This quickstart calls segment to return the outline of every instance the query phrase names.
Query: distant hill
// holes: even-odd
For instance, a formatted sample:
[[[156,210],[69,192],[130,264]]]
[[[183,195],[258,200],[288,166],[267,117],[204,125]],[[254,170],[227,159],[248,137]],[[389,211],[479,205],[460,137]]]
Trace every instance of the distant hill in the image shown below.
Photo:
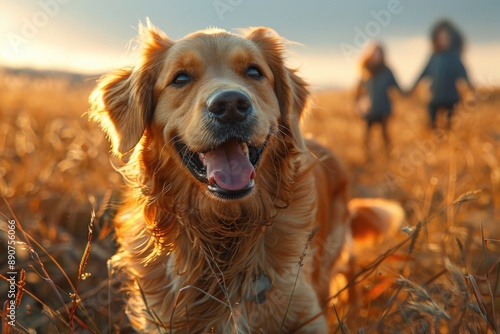
[[[46,79],[50,78],[55,79],[63,79],[67,80],[71,83],[80,83],[86,81],[94,81],[101,76],[101,74],[87,75],[79,73],[56,70],[42,70],[30,68],[20,68],[0,67],[0,74],[19,76],[24,76],[29,77],[35,79]]]

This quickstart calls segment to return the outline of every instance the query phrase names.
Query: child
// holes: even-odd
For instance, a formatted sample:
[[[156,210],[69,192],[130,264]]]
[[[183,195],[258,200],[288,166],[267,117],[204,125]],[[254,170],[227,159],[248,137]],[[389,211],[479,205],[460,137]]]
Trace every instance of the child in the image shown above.
[[[428,63],[414,85],[413,90],[422,78],[427,77],[432,80],[430,88],[431,98],[428,107],[431,128],[436,128],[436,117],[439,110],[444,108],[447,112],[447,127],[451,128],[451,121],[455,106],[460,99],[456,84],[457,80],[461,78],[467,82],[470,90],[472,90],[472,86],[469,80],[464,66],[461,60],[461,54],[463,47],[463,40],[461,35],[455,27],[449,22],[444,20],[437,23],[434,27],[431,33],[431,37],[433,48],[433,53]]]
[[[374,43],[368,47],[364,57],[361,63],[362,77],[357,89],[355,98],[358,111],[365,120],[367,125],[365,139],[365,144],[369,155],[370,131],[373,125],[379,123],[381,126],[386,152],[388,154],[390,146],[390,141],[387,129],[387,125],[392,109],[388,94],[388,91],[392,86],[402,92],[391,70],[387,67],[382,46],[378,43]]]

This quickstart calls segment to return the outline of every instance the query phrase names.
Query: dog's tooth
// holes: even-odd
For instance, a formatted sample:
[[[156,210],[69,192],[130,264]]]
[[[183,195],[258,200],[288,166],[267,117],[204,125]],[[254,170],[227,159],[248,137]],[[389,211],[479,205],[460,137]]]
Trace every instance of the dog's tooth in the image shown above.
[[[200,160],[200,162],[201,160],[203,164],[206,165],[205,162],[205,154],[203,153],[199,153],[198,156]]]
[[[243,154],[247,156],[247,157],[249,156],[249,152],[248,145],[246,143],[242,143],[241,146],[241,147]]]

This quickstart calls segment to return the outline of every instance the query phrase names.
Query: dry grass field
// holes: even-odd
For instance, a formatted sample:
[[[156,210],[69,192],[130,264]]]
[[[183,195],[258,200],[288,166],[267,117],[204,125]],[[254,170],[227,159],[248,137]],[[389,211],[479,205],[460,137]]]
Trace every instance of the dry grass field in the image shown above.
[[[338,279],[340,288],[349,283],[350,302],[346,302],[346,292],[333,297],[330,320],[332,333],[495,333],[500,324],[500,90],[480,86],[475,104],[460,106],[451,131],[428,130],[424,98],[394,96],[394,116],[389,124],[393,147],[387,152],[383,149],[380,132],[375,131],[371,140],[370,154],[366,154],[364,144],[364,122],[353,112],[353,92],[317,92],[314,97],[314,105],[303,124],[304,132],[332,149],[342,158],[351,174],[351,193],[353,197],[383,197],[399,201],[407,213],[404,229],[381,244],[377,243],[368,248],[356,247],[358,273],[350,283]],[[88,107],[87,98],[96,80],[73,80],[63,77],[36,77],[24,74],[0,73],[0,188],[4,197],[0,200],[0,306],[3,331],[17,333],[99,333],[118,332],[117,327],[126,325],[126,317],[122,311],[116,274],[107,269],[107,259],[113,254],[115,247],[108,219],[112,212],[92,218],[113,188],[120,187],[120,177],[112,168],[108,144],[100,130],[83,115]],[[9,219],[16,222],[16,258],[17,284],[23,292],[17,294],[16,327],[7,327],[8,273],[7,248]]]

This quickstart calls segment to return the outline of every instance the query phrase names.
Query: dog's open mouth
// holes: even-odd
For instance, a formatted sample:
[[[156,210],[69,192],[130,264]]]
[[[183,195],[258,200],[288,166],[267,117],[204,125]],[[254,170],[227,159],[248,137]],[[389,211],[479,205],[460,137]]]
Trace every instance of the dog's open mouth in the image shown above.
[[[254,180],[256,173],[255,169],[260,159],[264,145],[256,147],[241,142],[235,139],[231,139],[209,151],[203,152],[193,152],[188,149],[186,145],[179,140],[176,140],[175,146],[183,162],[195,178],[208,185],[208,190],[217,196],[224,199],[237,199],[243,197],[251,192],[255,184]]]

